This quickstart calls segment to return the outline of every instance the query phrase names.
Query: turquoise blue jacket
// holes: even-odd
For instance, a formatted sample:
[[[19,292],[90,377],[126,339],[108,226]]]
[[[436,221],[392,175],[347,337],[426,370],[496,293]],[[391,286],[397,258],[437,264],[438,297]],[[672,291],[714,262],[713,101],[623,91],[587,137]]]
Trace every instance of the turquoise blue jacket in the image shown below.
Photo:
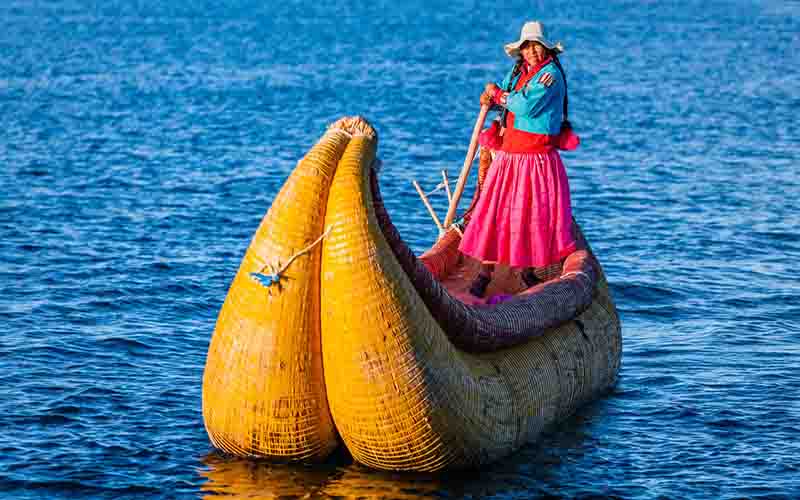
[[[555,63],[551,61],[540,69],[519,91],[511,91],[507,97],[506,108],[514,114],[514,128],[532,133],[541,134],[556,135],[560,133],[563,119],[563,106],[565,87],[563,78]],[[550,87],[546,87],[538,81],[545,72],[551,74],[554,80]],[[499,85],[503,91],[507,89],[512,78],[513,69]],[[513,80],[512,90],[521,76],[521,75],[517,75]]]

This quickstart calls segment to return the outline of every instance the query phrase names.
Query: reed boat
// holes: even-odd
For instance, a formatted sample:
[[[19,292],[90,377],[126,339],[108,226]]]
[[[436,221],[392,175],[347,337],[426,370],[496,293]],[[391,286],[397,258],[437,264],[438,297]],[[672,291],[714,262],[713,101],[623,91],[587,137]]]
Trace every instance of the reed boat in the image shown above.
[[[203,412],[205,427],[214,446],[228,453],[286,461],[322,461],[341,443],[357,461],[377,469],[427,471],[476,467],[496,460],[535,440],[551,425],[573,414],[582,404],[599,397],[616,382],[621,360],[621,325],[600,264],[575,223],[578,249],[558,265],[536,271],[542,282],[528,289],[515,271],[499,267],[486,296],[503,295],[506,299],[492,305],[470,296],[466,291],[480,264],[458,253],[459,228],[448,229],[429,250],[418,258],[401,238],[384,206],[377,181],[377,133],[369,123],[358,117],[337,120],[296,166],[257,229],[222,306],[208,352],[203,381]],[[482,153],[475,206],[489,158]],[[469,225],[470,206],[463,219]]]

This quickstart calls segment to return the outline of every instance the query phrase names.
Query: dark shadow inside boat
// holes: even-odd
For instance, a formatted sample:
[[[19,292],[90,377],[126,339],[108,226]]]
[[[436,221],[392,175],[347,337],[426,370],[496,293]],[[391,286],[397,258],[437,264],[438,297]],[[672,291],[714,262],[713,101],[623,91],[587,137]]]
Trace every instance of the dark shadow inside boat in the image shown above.
[[[486,296],[508,295],[501,302],[492,305],[472,298],[466,289],[479,270],[478,262],[464,256],[457,250],[461,237],[458,231],[450,229],[423,256],[417,257],[401,237],[384,206],[376,173],[372,170],[370,180],[375,215],[382,232],[392,251],[430,312],[457,348],[470,352],[489,352],[517,345],[542,334],[548,329],[572,320],[591,305],[602,271],[577,224],[573,224],[579,247],[560,264],[536,271],[542,282],[530,288],[525,286],[517,271],[499,265]],[[465,212],[464,221],[468,225],[470,212],[480,194],[480,183],[469,209]]]

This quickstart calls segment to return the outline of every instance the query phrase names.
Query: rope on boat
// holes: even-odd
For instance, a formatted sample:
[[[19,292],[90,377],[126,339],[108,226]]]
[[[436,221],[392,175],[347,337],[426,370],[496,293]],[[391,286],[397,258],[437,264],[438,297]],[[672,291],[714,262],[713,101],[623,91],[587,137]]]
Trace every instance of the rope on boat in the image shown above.
[[[297,258],[309,252],[325,238],[330,233],[334,226],[332,225],[323,233],[316,240],[306,247],[292,255],[284,265],[280,265],[280,260],[275,263],[266,263],[259,271],[249,273],[250,277],[258,281],[264,287],[269,287],[273,285],[279,285],[281,279],[288,268]],[[382,161],[376,157],[369,167],[377,173],[382,166]],[[331,129],[332,131],[344,134],[350,138],[355,136],[351,133],[342,129]],[[264,273],[265,269],[269,271],[269,275]]]
[[[449,228],[455,230],[463,238],[463,232],[466,226],[465,217],[464,213],[460,218],[455,219]]]
[[[465,224],[463,216],[462,217],[458,219],[451,224],[448,229],[452,229],[456,231],[462,238],[463,236],[463,231],[465,227]]]
[[[426,196],[429,196],[441,190],[446,189],[447,186],[444,181],[441,181],[435,188],[430,191],[426,193],[425,192]]]
[[[330,233],[334,226],[332,224],[328,229],[313,242],[306,247],[292,255],[286,263],[281,266],[279,261],[275,264],[269,263],[265,264],[258,272],[251,272],[250,276],[260,282],[261,286],[268,287],[274,284],[279,284],[281,278],[290,265],[299,257],[307,253],[323,240]],[[264,274],[264,270],[269,270],[270,274]]]

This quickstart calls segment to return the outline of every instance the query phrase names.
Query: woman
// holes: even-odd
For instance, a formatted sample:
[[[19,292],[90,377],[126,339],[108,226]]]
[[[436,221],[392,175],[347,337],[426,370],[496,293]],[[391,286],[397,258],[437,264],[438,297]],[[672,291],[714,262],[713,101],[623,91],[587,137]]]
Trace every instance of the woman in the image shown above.
[[[481,104],[493,103],[505,107],[507,111],[504,133],[490,134],[498,129],[497,123],[482,135],[482,147],[490,145],[496,154],[487,174],[480,196],[459,248],[464,253],[482,261],[481,271],[470,287],[471,294],[480,298],[485,294],[495,263],[523,268],[522,278],[529,287],[537,282],[533,267],[543,267],[559,261],[575,250],[576,244],[572,231],[572,218],[568,179],[557,148],[574,150],[578,142],[567,122],[567,92],[566,79],[557,57],[563,50],[561,44],[548,43],[541,22],[533,21],[523,25],[519,41],[505,45],[505,52],[518,62],[499,87],[493,83],[488,84],[481,98]]]

